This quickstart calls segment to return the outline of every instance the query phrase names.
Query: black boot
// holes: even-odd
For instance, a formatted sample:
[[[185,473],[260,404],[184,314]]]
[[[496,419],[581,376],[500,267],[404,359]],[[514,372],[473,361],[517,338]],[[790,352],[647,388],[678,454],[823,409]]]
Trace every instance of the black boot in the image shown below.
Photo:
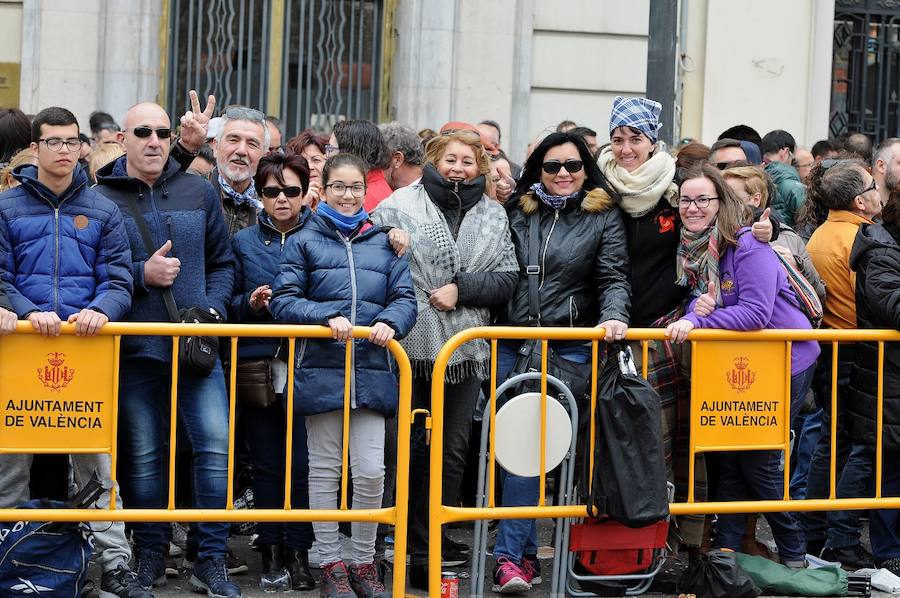
[[[284,559],[284,547],[281,545],[270,545],[264,544],[259,546],[262,560],[262,569],[260,579],[260,588],[265,591],[281,591],[290,589],[290,578],[288,570],[285,566]]]
[[[410,584],[413,588],[425,591],[428,591],[428,568],[427,564],[411,564],[409,567],[409,576]]]
[[[316,586],[315,580],[309,568],[308,553],[306,550],[299,550],[287,548],[284,551],[284,558],[286,566],[290,574],[292,590],[313,590]]]

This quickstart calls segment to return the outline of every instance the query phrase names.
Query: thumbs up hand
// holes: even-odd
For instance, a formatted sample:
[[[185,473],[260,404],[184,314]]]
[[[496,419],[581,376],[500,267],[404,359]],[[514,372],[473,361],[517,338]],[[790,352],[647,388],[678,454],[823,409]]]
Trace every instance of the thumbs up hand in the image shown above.
[[[165,256],[172,250],[172,244],[171,240],[167,240],[157,251],[153,253],[149,259],[144,262],[144,282],[145,286],[164,287],[168,287],[172,285],[180,271],[180,261],[176,258],[170,258]]]
[[[708,285],[707,292],[700,296],[695,303],[694,307],[694,311],[698,316],[705,317],[710,315],[716,308],[716,286],[711,281]]]
[[[769,243],[772,239],[774,233],[773,230],[773,226],[770,218],[771,212],[771,208],[766,208],[759,220],[751,225],[751,232],[758,241],[765,243]]]

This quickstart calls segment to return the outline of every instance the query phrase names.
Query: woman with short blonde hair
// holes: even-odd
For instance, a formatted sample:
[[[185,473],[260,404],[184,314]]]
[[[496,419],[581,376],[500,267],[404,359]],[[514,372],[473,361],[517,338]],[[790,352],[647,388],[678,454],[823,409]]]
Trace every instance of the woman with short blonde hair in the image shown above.
[[[465,329],[490,324],[490,307],[505,304],[513,294],[519,271],[505,209],[487,194],[490,183],[490,164],[477,133],[459,129],[430,140],[426,152],[426,162],[420,183],[401,188],[379,204],[372,214],[375,224],[403,229],[411,235],[409,259],[418,305],[418,320],[409,335],[401,341],[413,366],[412,399],[414,408],[431,409],[431,375],[438,352],[450,337]],[[481,381],[487,377],[490,348],[486,341],[478,340],[464,344],[450,358],[445,376],[443,496],[445,504],[452,504],[459,492],[468,452],[470,431]],[[415,588],[427,589],[428,492],[413,492],[410,501],[410,581]],[[424,427],[420,418],[414,426],[410,470],[422,488],[427,488],[429,467]],[[462,564],[469,558],[465,551],[444,539],[444,563]]]

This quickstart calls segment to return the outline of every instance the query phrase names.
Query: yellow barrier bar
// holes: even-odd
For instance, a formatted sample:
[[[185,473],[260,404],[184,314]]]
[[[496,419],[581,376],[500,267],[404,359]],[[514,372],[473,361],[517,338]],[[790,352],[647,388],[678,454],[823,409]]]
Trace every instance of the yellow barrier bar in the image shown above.
[[[177,470],[176,465],[177,408],[178,394],[178,367],[179,343],[180,337],[172,336],[172,351],[170,393],[170,445],[169,465],[168,506],[169,510],[175,510],[175,483]]]
[[[397,341],[392,340],[388,346],[398,367],[400,392],[398,414],[398,433],[396,506],[391,508],[356,510],[330,509],[326,510],[290,509],[290,498],[292,425],[288,423],[286,447],[286,509],[239,510],[231,508],[215,509],[175,509],[175,466],[178,401],[178,352],[180,336],[195,335],[276,338],[289,338],[288,375],[289,386],[286,395],[292,405],[295,358],[295,337],[316,338],[331,338],[330,329],[321,326],[219,325],[153,323],[119,323],[106,325],[101,331],[102,335],[114,336],[111,360],[115,369],[120,353],[121,335],[171,336],[172,352],[170,405],[169,482],[167,506],[157,509],[115,509],[115,490],[111,492],[112,505],[103,509],[0,509],[3,519],[9,521],[51,521],[198,522],[311,522],[318,521],[363,522],[394,524],[396,536],[394,574],[397,580],[405,579],[408,522],[411,398],[411,368],[408,356]],[[114,439],[105,447],[74,448],[72,453],[110,453],[113,469],[111,476],[115,482],[115,466],[118,448],[114,432],[117,425],[119,381],[116,369],[108,395],[114,402],[110,409],[113,420],[109,426]],[[366,339],[372,334],[370,327],[354,327],[353,338]],[[39,447],[28,451],[17,448],[8,452],[56,453],[60,450],[43,450]],[[404,583],[394,583],[393,596],[397,598],[404,596]],[[17,330],[23,335],[36,334],[27,322]],[[64,324],[60,333],[74,336],[75,325]],[[233,411],[237,384],[232,383],[231,400]],[[234,362],[237,343],[232,339],[232,358]],[[292,423],[293,410],[289,410],[287,420]],[[230,380],[235,383],[235,373]]]
[[[879,340],[878,345],[877,403],[876,426],[876,458],[875,463],[876,473],[875,482],[876,480],[875,493],[876,498],[881,498],[882,494],[883,454],[883,393],[884,371],[884,342]]]
[[[428,596],[440,596],[441,548],[441,530],[442,518],[433,514],[441,512],[442,498],[443,448],[444,392],[446,367],[453,350],[447,348],[456,339],[466,338],[468,330],[453,336],[437,355],[432,376],[431,407],[431,418],[437,429],[432,433],[429,458],[430,478],[429,491],[429,519],[428,570]],[[458,344],[479,337],[474,335]]]
[[[546,489],[546,461],[547,397],[548,355],[548,340],[542,340],[541,369],[540,392],[540,437],[539,448],[540,452],[539,457],[539,499],[538,504],[543,507],[546,503],[546,499],[545,495]]]
[[[112,393],[111,416],[112,425],[111,430],[110,471],[111,486],[109,492],[110,497],[109,502],[109,510],[116,510],[116,504],[117,477],[116,472],[117,468],[118,438],[118,414],[119,392],[119,368],[115,366],[113,374],[113,388]],[[114,340],[114,363],[119,365],[120,361],[121,336],[116,336]]]
[[[595,418],[596,408],[598,380],[599,341],[595,340],[592,343],[592,361],[591,384],[590,407],[590,419],[589,423],[590,429],[588,462],[589,460],[589,473],[588,480],[593,480],[596,428]]]
[[[293,432],[294,410],[294,381],[295,353],[296,339],[292,337],[288,341],[287,379],[286,396],[286,431],[285,454],[285,463],[284,508],[289,511],[292,507],[291,495],[292,491],[293,463]]]
[[[353,339],[346,341],[345,351],[344,392],[344,400],[342,416],[342,466],[341,489],[341,501],[340,506],[341,510],[348,510],[348,504],[349,449],[350,423],[351,397],[351,380],[353,361]]]
[[[648,377],[648,371],[649,349],[649,341],[645,340],[641,342],[642,348],[642,377],[646,380]]]
[[[490,508],[495,506],[495,446],[496,405],[497,399],[496,393],[497,385],[497,361],[498,341],[494,338],[491,342],[490,402],[489,407],[489,454],[488,477],[488,499],[487,504]]]
[[[695,431],[692,424],[689,427],[689,441],[688,486],[688,492],[687,503],[695,503],[695,466],[697,450],[695,435]],[[696,342],[691,340],[691,372],[695,370],[697,359]],[[691,397],[695,396],[697,385],[696,377],[692,376],[690,381],[691,393]]]
[[[784,460],[783,475],[783,496],[784,500],[790,500],[790,472],[791,440],[790,436],[791,432],[791,419],[792,415],[791,404],[792,389],[791,385],[792,357],[792,342],[787,340],[785,354],[785,385],[784,408],[785,418],[783,456]]]
[[[308,325],[232,324],[209,324],[154,322],[110,322],[100,329],[99,335],[182,336],[198,335],[273,338],[299,337],[314,338],[332,338],[329,327]],[[745,342],[766,341],[815,341],[838,342],[876,341],[895,342],[900,341],[900,331],[856,329],[843,330],[833,329],[771,329],[749,332],[739,332],[723,330],[701,329],[691,331],[687,340],[698,341],[715,341],[740,340]],[[536,332],[548,340],[575,340],[588,341],[605,337],[601,328],[546,328],[497,326],[462,330],[449,340],[445,347],[478,339],[502,339],[527,340],[535,338]],[[653,340],[666,341],[665,329],[636,329],[628,329],[625,340]],[[27,321],[22,321],[17,324],[16,334],[38,334]],[[355,338],[367,338],[369,327],[354,327]],[[61,334],[74,334],[75,324],[61,324]]]
[[[831,432],[829,478],[830,489],[829,494],[830,499],[836,499],[837,437],[838,400],[837,394],[838,358],[839,346],[835,340],[832,344],[831,398]]]
[[[171,510],[163,508],[157,509],[117,509],[114,513],[107,509],[0,509],[1,521],[85,521],[164,522],[318,522],[322,521],[351,522],[366,522],[392,524],[399,530],[399,523],[395,516],[396,507],[391,508],[347,510],[318,510],[296,509],[289,511],[278,509],[181,509]],[[394,553],[399,556],[399,546]]]
[[[869,498],[827,499],[744,501],[718,502],[676,503],[670,505],[670,512],[672,516],[690,515],[780,512],[797,512],[851,510],[894,509],[900,508],[900,496],[879,499]],[[551,505],[542,507],[496,507],[492,509],[480,509],[442,506],[436,513],[443,524],[471,521],[478,519],[535,519],[558,518],[579,518],[589,516],[585,505]]]
[[[234,508],[234,498],[233,493],[234,479],[234,460],[235,436],[236,414],[236,391],[237,387],[236,376],[238,360],[237,361],[238,337],[231,337],[230,349],[229,388],[228,451],[227,472],[226,509],[230,510]]]
[[[734,445],[720,446],[712,445],[706,446],[696,445],[696,453],[715,452],[724,452],[753,451],[770,450],[783,451],[786,446],[782,443],[776,444],[741,445]]]
[[[687,502],[670,504],[670,514],[675,515],[853,510],[900,508],[900,497],[839,499],[834,498],[834,466],[836,459],[832,458],[832,498],[791,501],[789,494],[789,479],[785,479],[784,500],[717,502],[695,502],[695,461],[698,453],[730,451],[777,450],[789,456],[791,403],[790,397],[792,343],[800,341],[832,342],[835,348],[832,366],[833,389],[832,404],[835,415],[837,411],[836,387],[838,342],[874,341],[879,343],[900,341],[900,330],[829,330],[769,330],[750,332],[715,330],[694,330],[687,336],[692,348],[692,371],[697,372],[697,347],[699,342],[736,341],[749,343],[777,341],[784,344],[784,381],[782,413],[785,423],[783,436],[780,428],[773,440],[766,439],[766,444],[717,446],[713,445],[698,446],[693,426],[689,437],[689,485]],[[587,505],[544,505],[543,490],[537,505],[525,507],[462,508],[440,504],[443,437],[442,423],[444,410],[443,381],[447,366],[454,351],[463,344],[478,339],[496,340],[501,339],[526,340],[541,339],[545,357],[548,342],[559,340],[578,340],[599,343],[603,336],[602,330],[587,328],[540,328],[484,327],[461,331],[446,342],[435,360],[432,383],[432,417],[435,425],[431,449],[431,480],[429,495],[431,502],[429,556],[429,595],[438,595],[440,588],[440,532],[442,525],[454,522],[494,519],[580,518],[589,515]],[[625,339],[640,341],[643,358],[642,373],[646,378],[648,372],[649,340],[666,341],[664,329],[630,329]],[[696,376],[691,379],[692,396],[697,397],[702,390]],[[739,392],[746,379],[736,378],[728,383]],[[542,360],[542,395],[546,390],[546,361]],[[541,421],[542,451],[546,440],[546,421]],[[596,389],[592,389],[592,410],[595,414]],[[592,442],[596,443],[597,428],[592,424]],[[746,368],[746,362],[735,362],[738,369]],[[832,431],[836,425],[836,416],[832,417]],[[596,375],[596,361],[592,366],[592,374]],[[832,441],[832,455],[837,446]],[[592,351],[596,359],[597,348]]]
[[[405,594],[406,564],[408,525],[410,440],[411,430],[411,388],[412,372],[408,357],[396,340],[392,340],[389,345],[398,367],[400,387],[397,421],[398,429],[397,472],[396,497],[394,510],[395,552],[393,578],[393,598],[403,598]]]

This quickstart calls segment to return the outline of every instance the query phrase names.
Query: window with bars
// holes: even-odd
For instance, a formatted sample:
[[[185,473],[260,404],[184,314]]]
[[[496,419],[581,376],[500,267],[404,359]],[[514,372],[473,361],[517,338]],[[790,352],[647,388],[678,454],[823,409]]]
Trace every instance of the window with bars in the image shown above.
[[[277,93],[278,116],[282,121],[288,138],[308,126],[328,131],[337,120],[352,118],[378,119],[384,0],[170,0],[170,27],[166,106],[173,115],[180,115],[188,107],[188,90],[197,89],[201,95],[215,94],[219,106],[242,104],[268,112],[273,103],[270,94]],[[272,80],[282,82],[278,90],[269,88]],[[272,49],[281,53],[273,60]],[[272,69],[280,70],[274,79]]]

